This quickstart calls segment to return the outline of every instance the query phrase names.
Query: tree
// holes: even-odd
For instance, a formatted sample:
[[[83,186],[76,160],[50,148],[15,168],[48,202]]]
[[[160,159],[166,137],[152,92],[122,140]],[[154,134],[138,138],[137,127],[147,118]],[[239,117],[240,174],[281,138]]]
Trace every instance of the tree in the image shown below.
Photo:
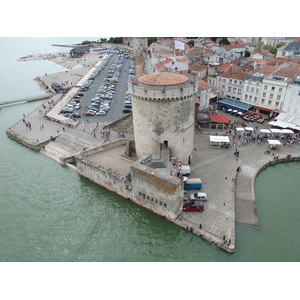
[[[157,38],[155,37],[148,37],[148,46],[152,45],[151,44],[156,42],[157,40]]]
[[[276,47],[277,49],[285,45],[287,43],[281,42],[277,44],[276,43]]]
[[[120,44],[123,43],[123,38],[121,37],[111,37],[108,41],[108,43]]]
[[[82,45],[86,45],[91,43],[91,41],[86,40],[81,43]]]
[[[265,45],[264,48],[265,49],[269,51],[270,53],[275,54],[277,53],[277,48],[273,46],[269,45]]]
[[[219,41],[219,45],[223,45],[221,44],[225,45],[229,45],[230,44],[229,40],[225,37],[223,39],[222,37]]]
[[[194,40],[191,40],[186,43],[192,48],[193,46],[194,48],[194,44],[195,44]]]
[[[244,57],[250,57],[251,55],[251,53],[249,51],[245,50],[244,55]]]

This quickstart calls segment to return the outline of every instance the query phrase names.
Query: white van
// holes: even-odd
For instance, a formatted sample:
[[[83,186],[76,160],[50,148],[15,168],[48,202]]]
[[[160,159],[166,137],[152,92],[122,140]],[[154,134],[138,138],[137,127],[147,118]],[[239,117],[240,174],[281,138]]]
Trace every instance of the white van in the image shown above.
[[[182,166],[181,169],[181,174],[184,175],[190,175],[191,172],[190,167],[191,166]]]
[[[206,193],[202,192],[196,192],[198,193],[194,193],[190,194],[190,200],[199,201],[206,201],[208,200],[207,195]]]

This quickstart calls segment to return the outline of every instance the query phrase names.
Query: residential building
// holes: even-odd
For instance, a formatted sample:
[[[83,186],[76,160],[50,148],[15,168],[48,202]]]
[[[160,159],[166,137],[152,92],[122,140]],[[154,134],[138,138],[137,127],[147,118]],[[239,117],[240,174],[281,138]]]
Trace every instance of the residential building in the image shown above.
[[[276,57],[300,57],[300,42],[290,42],[290,43],[279,48],[277,51]]]
[[[218,98],[227,98],[240,101],[242,97],[244,82],[248,74],[249,73],[239,72],[234,73],[230,72],[226,72],[221,74],[217,76],[217,89],[216,94]]]
[[[243,95],[242,96],[242,101],[250,104],[257,105],[262,86],[262,83],[264,78],[262,73],[256,72],[255,74],[251,75],[250,74],[246,76],[244,83]]]
[[[198,89],[197,96],[199,100],[199,111],[202,111],[209,108],[211,94],[211,90],[210,85],[203,80],[199,79],[198,80]]]
[[[206,77],[207,75],[207,66],[201,62],[199,61],[200,62],[196,62],[190,65],[189,66],[189,72],[190,74],[202,79]]]
[[[165,71],[175,73],[188,73],[189,61],[189,60],[182,56],[172,56],[168,55],[170,56],[165,56],[164,59],[155,65],[156,72],[163,72]]]
[[[262,41],[264,44],[264,45],[268,45],[275,46],[279,43],[286,43],[286,44],[291,42],[292,40],[293,42],[293,38],[289,37],[264,37],[263,36]]]
[[[299,74],[300,76],[299,69],[299,65],[295,64],[285,68],[279,68],[275,71],[266,77],[263,81],[263,86],[261,92],[261,102],[257,105],[263,105],[270,109],[274,112],[271,116],[276,116],[282,109],[286,94],[289,84],[293,82],[295,74]]]
[[[282,107],[282,111],[288,113],[289,113],[300,116],[300,76],[298,75],[299,76],[295,75],[291,83],[289,85],[287,89],[285,99]]]

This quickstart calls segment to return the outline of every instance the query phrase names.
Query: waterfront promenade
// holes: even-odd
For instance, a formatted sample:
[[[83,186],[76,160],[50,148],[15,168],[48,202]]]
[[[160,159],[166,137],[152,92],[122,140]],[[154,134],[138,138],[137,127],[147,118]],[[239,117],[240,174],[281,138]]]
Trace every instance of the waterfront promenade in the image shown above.
[[[216,133],[224,134],[227,130],[209,129],[203,129],[201,134],[195,131],[194,140],[194,151],[191,163],[191,177],[201,177],[203,184],[202,191],[207,193],[209,201],[205,202],[205,209],[204,213],[192,212],[182,212],[176,220],[169,220],[229,252],[234,252],[236,243],[235,234],[235,223],[239,222],[255,226],[259,226],[259,220],[257,216],[256,205],[254,193],[254,180],[260,169],[269,164],[287,160],[287,155],[291,155],[293,159],[300,157],[300,146],[297,142],[290,146],[284,146],[268,154],[264,154],[269,148],[268,143],[258,144],[254,142],[245,145],[237,143],[229,148],[214,149],[209,147],[209,136]],[[10,127],[7,131],[8,135],[29,147],[34,149],[59,161],[62,156],[82,151],[83,147],[90,148],[104,144],[105,142],[99,133],[103,127],[110,124],[90,121],[84,130],[81,122],[74,122],[72,127],[67,127],[63,124],[51,121],[43,118],[46,111],[63,122],[68,119],[57,114],[55,107],[49,110],[50,102],[59,103],[67,101],[68,96],[64,99],[60,99],[61,95],[56,95],[28,115],[24,119],[31,124],[31,128],[27,127],[20,115],[20,121]],[[63,72],[59,74],[52,74],[53,77],[58,76],[63,80],[67,81],[73,78],[72,72]],[[71,147],[62,151],[54,151],[52,146],[56,144],[58,149],[64,143]],[[110,142],[119,139],[118,132],[111,129]],[[269,129],[270,125],[266,124],[252,124],[260,129]],[[236,116],[226,115],[233,122],[242,120]],[[230,242],[230,246],[223,246],[220,241],[224,238]],[[111,170],[115,169],[120,166],[114,166],[114,161],[111,161]],[[97,136],[92,135],[92,130],[97,127]],[[238,158],[234,155],[236,147],[240,153]],[[279,160],[274,160],[273,152],[279,156]],[[55,136],[57,143],[48,143]],[[130,139],[134,135],[127,135],[125,127],[123,131]],[[186,192],[185,199],[189,196],[190,192]],[[236,173],[239,166],[242,172]],[[232,143],[232,134],[229,138]]]

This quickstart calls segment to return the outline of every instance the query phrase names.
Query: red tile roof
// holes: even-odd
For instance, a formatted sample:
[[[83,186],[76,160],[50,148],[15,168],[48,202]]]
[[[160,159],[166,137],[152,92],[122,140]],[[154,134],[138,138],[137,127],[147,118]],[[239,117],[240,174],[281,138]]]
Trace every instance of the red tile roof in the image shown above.
[[[219,123],[227,123],[228,125],[229,121],[228,118],[224,115],[215,115],[211,114],[209,115],[212,122]]]
[[[203,80],[201,79],[199,79],[198,82],[198,89],[202,90],[206,90],[206,89],[210,88],[210,85]]]
[[[221,74],[220,73],[219,77],[232,78],[234,79],[245,80],[245,79],[249,74],[250,73],[242,72],[237,72],[233,73],[229,72],[226,72]]]
[[[237,48],[245,48],[245,44],[235,44],[231,45],[223,45],[223,47],[227,50],[229,50]]]
[[[180,74],[174,73],[153,73],[151,74],[143,75],[137,79],[140,83],[148,85],[163,85],[161,86],[167,85],[171,85],[180,84],[185,82],[188,81],[188,76]]]

